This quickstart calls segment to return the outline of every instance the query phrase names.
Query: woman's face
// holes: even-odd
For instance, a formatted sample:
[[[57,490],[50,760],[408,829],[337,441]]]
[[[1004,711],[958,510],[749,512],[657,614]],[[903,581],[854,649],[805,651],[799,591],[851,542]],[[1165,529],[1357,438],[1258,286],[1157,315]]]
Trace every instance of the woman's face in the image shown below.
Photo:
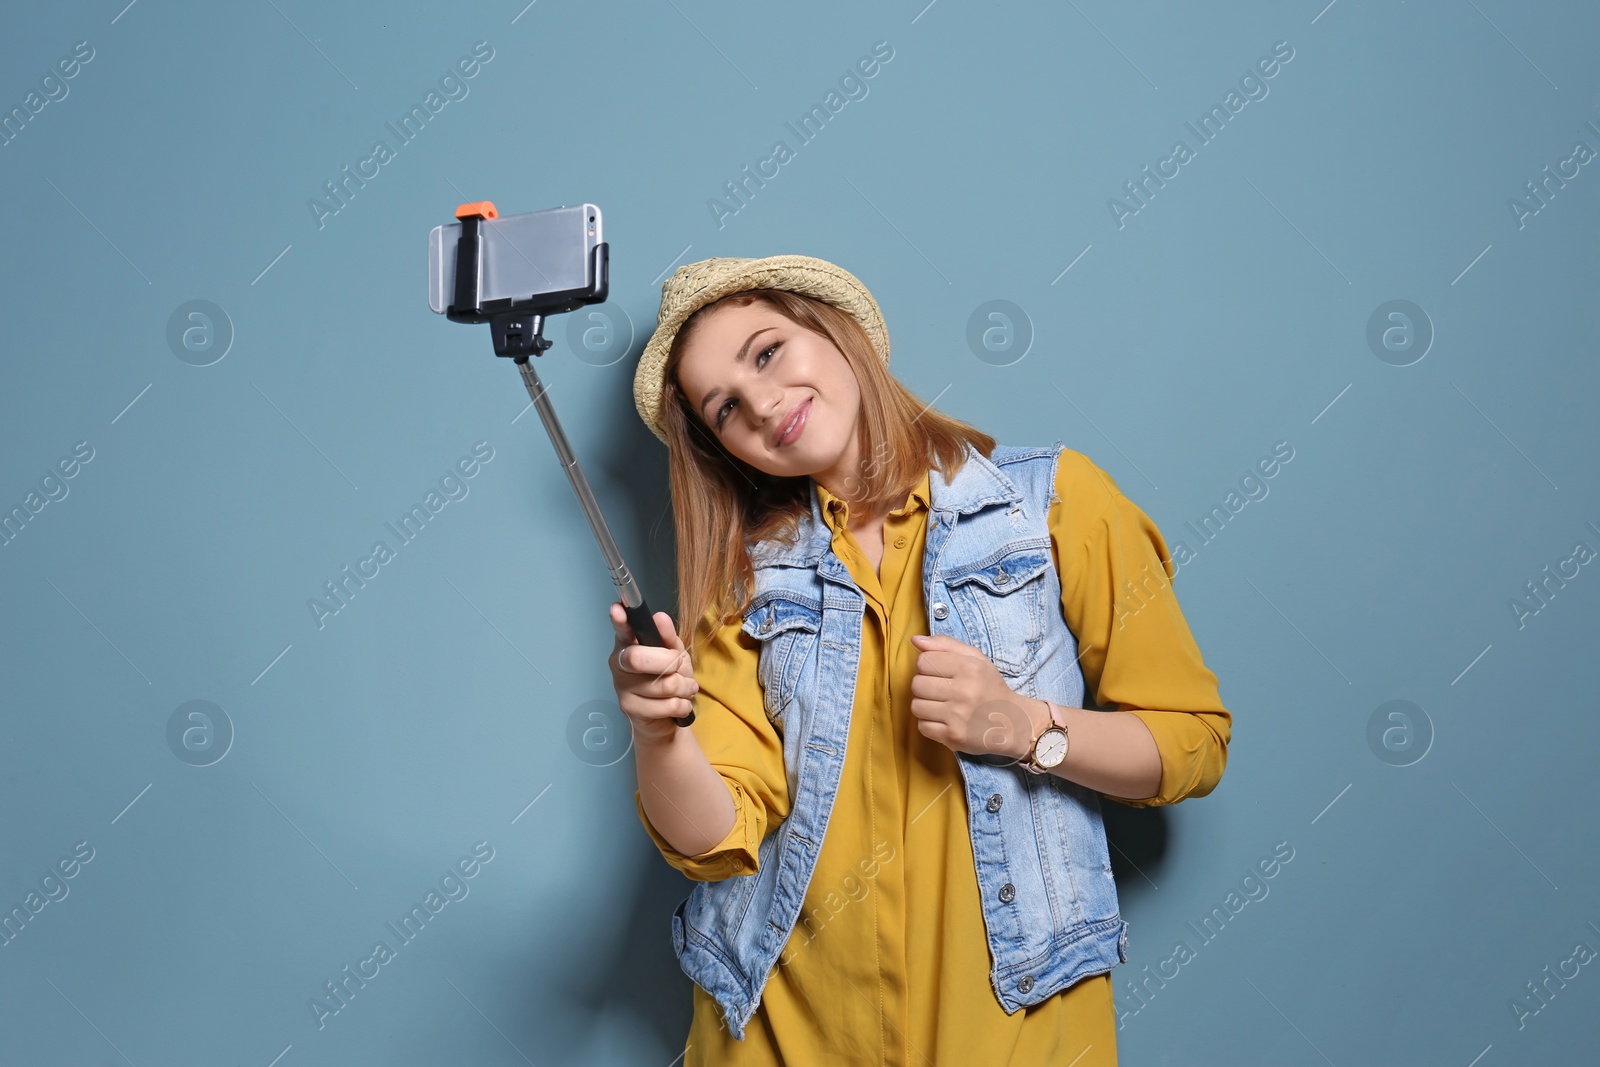
[[[826,337],[797,325],[763,302],[741,305],[722,304],[704,312],[687,339],[677,370],[679,386],[711,434],[730,453],[770,475],[786,477],[809,475],[840,498],[857,463],[860,393],[855,374],[839,349]],[[780,443],[777,439],[793,415],[798,418]]]

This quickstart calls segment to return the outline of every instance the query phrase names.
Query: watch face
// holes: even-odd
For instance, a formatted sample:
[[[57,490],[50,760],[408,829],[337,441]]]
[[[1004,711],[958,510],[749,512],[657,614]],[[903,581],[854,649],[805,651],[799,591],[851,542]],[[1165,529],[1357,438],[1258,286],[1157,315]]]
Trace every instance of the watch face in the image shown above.
[[[1059,764],[1065,756],[1067,748],[1067,735],[1057,727],[1045,731],[1037,743],[1035,759],[1039,765],[1050,768]]]

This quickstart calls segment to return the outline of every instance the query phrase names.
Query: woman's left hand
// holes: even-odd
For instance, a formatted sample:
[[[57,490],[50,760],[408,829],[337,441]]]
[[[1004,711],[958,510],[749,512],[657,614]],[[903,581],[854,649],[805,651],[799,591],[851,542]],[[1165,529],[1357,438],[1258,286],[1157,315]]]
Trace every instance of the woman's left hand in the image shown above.
[[[1035,712],[1042,722],[1045,711],[1040,701],[1014,693],[991,660],[973,646],[946,635],[912,635],[912,644],[920,650],[916,663],[917,672],[912,682],[911,712],[918,718],[918,730],[925,736],[955,751],[976,755],[1001,755],[1023,760],[1033,741]]]

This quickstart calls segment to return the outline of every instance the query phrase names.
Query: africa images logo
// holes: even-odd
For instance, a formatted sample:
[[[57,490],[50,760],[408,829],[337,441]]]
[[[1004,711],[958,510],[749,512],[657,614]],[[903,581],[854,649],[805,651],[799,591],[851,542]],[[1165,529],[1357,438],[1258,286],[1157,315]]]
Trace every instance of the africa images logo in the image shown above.
[[[432,118],[442,112],[449,103],[464,100],[470,92],[469,80],[477,76],[485,65],[495,58],[495,49],[486,41],[479,41],[474,45],[470,56],[463,56],[438,79],[438,90],[430,88],[420,104],[415,103],[395,121],[386,122],[385,127],[395,136],[396,146],[392,148],[386,139],[374,141],[368,156],[359,160],[353,173],[349,164],[342,166],[339,179],[325,182],[326,201],[315,196],[307,199],[307,206],[319,230],[325,229],[326,219],[339,214],[365,185],[381,173],[381,168],[397,158],[397,149],[411,143],[423,130]]]
[[[1174,142],[1169,156],[1156,161],[1154,173],[1149,165],[1144,165],[1139,178],[1124,183],[1127,201],[1112,196],[1106,203],[1112,219],[1120,230],[1125,227],[1126,219],[1138,214],[1165,184],[1179,175],[1182,167],[1197,157],[1197,151],[1218,137],[1232,117],[1241,113],[1249,102],[1265,100],[1270,91],[1268,83],[1295,57],[1295,51],[1287,40],[1275,42],[1271,56],[1263,56],[1238,79],[1239,91],[1229,89],[1220,104],[1215,104],[1198,119],[1198,125],[1186,121],[1185,126],[1195,139],[1197,147],[1191,148],[1187,141],[1180,139]]]
[[[438,489],[429,488],[420,504],[415,504],[394,523],[385,521],[385,526],[397,543],[392,549],[386,540],[375,540],[368,555],[357,560],[353,574],[349,564],[344,564],[339,575],[323,584],[326,601],[314,596],[307,599],[308,610],[319,631],[325,628],[326,620],[348,607],[358,592],[381,573],[381,568],[398,558],[398,548],[412,543],[428,525],[450,502],[464,500],[470,492],[469,480],[477,476],[496,454],[491,444],[485,440],[474,443],[471,456],[463,456],[438,481]]]
[[[815,103],[794,122],[785,122],[784,126],[795,137],[796,147],[792,149],[786,140],[775,140],[768,156],[757,160],[754,173],[748,163],[741,168],[740,176],[723,184],[728,201],[716,197],[708,198],[707,206],[719,230],[725,227],[726,219],[739,213],[765,184],[779,175],[782,167],[797,157],[797,148],[809,144],[818,137],[830,119],[838,114],[852,101],[864,100],[870,91],[868,84],[895,55],[893,47],[885,39],[874,43],[870,55],[860,57],[837,81],[838,89],[829,89],[820,104]]]

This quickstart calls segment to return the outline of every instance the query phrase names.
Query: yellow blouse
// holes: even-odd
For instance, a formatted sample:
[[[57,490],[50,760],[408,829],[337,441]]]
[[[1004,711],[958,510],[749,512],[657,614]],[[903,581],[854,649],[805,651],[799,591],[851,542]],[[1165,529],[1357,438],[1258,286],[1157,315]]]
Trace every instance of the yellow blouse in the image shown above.
[[[918,652],[908,636],[929,633],[921,577],[930,482],[926,472],[903,506],[886,516],[881,567],[876,573],[848,527],[848,503],[816,486],[822,511],[833,533],[832,547],[868,600],[855,702],[840,787],[799,921],[770,975],[742,1043],[732,1036],[714,999],[697,985],[683,1066],[843,1064],[911,1067],[1073,1063],[1074,1067],[1115,1067],[1116,1025],[1110,973],[1087,977],[1038,1005],[1007,1015],[994,994],[961,774],[953,751],[921,734],[909,705]],[[1079,641],[1085,689],[1100,707],[1137,714],[1153,734],[1163,765],[1155,797],[1119,801],[1139,808],[1209,794],[1224,772],[1231,720],[1167,582],[1176,572],[1160,530],[1090,459],[1070,448],[1062,452],[1048,519],[1066,623]],[[713,849],[693,858],[675,851],[649,822],[636,790],[639,818],[668,863],[691,879],[709,881],[756,872],[759,842],[790,811],[781,735],[766,716],[756,673],[760,646],[733,621],[711,635],[697,665],[694,732],[710,762],[728,782],[737,815],[733,828]]]

